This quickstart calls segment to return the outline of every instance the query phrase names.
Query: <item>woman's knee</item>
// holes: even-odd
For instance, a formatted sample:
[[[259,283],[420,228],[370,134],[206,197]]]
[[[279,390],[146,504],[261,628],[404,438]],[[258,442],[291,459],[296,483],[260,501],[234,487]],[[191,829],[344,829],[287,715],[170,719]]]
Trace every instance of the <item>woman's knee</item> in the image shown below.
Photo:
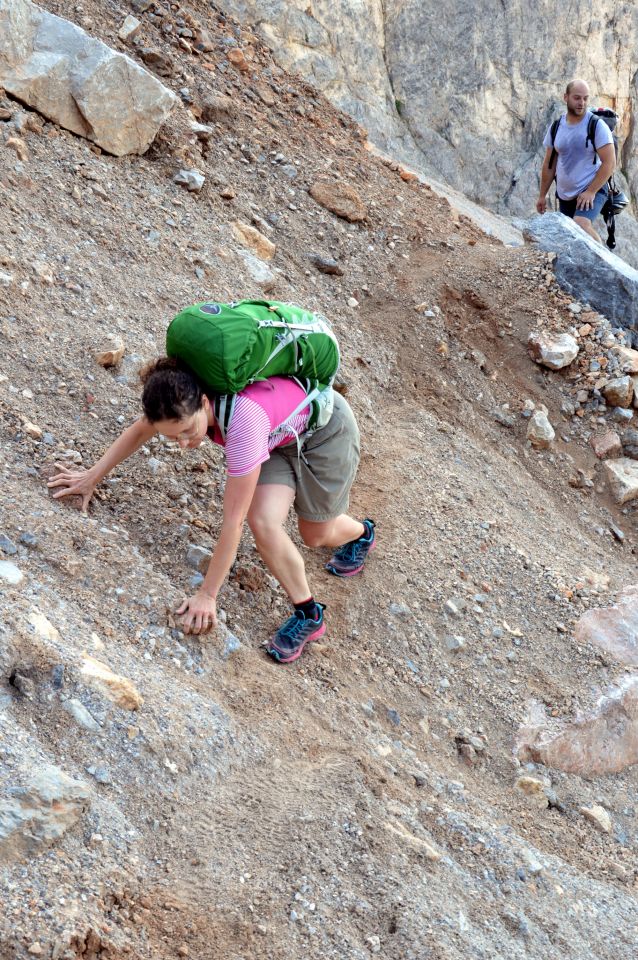
[[[305,545],[311,547],[320,547],[326,544],[329,540],[329,532],[330,522],[313,522],[299,519],[298,524],[299,533]]]
[[[276,517],[267,511],[258,510],[248,512],[247,521],[250,529],[256,541],[267,541],[275,535],[281,530],[283,523]]]

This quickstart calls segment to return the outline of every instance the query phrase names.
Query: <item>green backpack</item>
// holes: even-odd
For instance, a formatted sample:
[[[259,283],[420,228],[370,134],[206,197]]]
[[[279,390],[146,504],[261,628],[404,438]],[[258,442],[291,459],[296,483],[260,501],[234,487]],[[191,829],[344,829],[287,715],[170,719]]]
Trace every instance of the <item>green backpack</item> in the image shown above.
[[[224,438],[231,419],[234,405],[234,395],[253,382],[277,375],[295,377],[306,392],[306,398],[288,419],[293,417],[308,405],[313,405],[309,425],[312,430],[326,424],[331,416],[333,403],[332,384],[339,366],[340,357],[338,344],[327,320],[322,316],[293,305],[272,301],[245,300],[228,304],[206,302],[190,306],[177,314],[168,327],[166,338],[166,354],[184,361],[217,396],[214,400],[214,412]]]

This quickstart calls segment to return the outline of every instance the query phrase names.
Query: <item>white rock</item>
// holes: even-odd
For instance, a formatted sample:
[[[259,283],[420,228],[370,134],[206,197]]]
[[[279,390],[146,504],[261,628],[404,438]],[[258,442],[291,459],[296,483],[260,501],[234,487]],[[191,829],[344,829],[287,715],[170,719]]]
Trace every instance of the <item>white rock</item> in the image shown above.
[[[78,699],[70,699],[63,702],[63,709],[82,727],[92,732],[99,732],[101,728],[99,724],[94,718],[83,704]]]
[[[205,180],[205,176],[195,169],[188,170],[182,168],[174,177],[174,182],[184,187],[190,192],[199,192],[203,187]]]
[[[355,297],[350,297],[347,302],[348,306],[352,308],[355,308],[359,306],[359,302],[357,301]]]
[[[528,341],[528,349],[535,362],[554,370],[562,369],[572,363],[578,354],[579,348],[576,339],[569,334],[554,335],[541,331],[534,331],[529,334]]]
[[[606,461],[604,466],[611,491],[616,503],[623,504],[638,498],[638,462],[629,458],[618,458],[618,459]]]
[[[141,23],[138,19],[131,15],[127,15],[118,32],[119,38],[124,42],[125,42],[133,38],[139,31],[141,27]]]
[[[154,76],[125,55],[116,52],[74,24],[39,8],[28,0],[0,0],[0,85],[10,94],[65,128],[98,144],[105,150],[115,155],[140,154],[147,149],[178,99]]]
[[[529,422],[527,432],[527,438],[533,446],[539,449],[544,449],[549,447],[555,436],[555,432],[548,419],[546,414],[540,410],[536,410],[532,415]]]
[[[580,812],[587,820],[593,824],[602,832],[609,834],[612,829],[612,820],[607,810],[598,804],[591,807],[581,807]]]
[[[1,560],[0,563],[0,580],[7,582],[11,585],[17,585],[21,583],[24,578],[24,574],[13,562]]]

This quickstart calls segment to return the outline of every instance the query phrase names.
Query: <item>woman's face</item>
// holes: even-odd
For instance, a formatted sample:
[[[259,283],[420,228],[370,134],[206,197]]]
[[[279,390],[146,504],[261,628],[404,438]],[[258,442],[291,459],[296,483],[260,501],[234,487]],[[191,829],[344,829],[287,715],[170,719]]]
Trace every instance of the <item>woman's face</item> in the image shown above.
[[[154,425],[158,433],[168,439],[176,441],[182,449],[193,449],[199,446],[206,436],[209,425],[209,414],[210,406],[208,401],[205,397],[202,407],[192,415],[178,420],[166,420],[158,421]]]

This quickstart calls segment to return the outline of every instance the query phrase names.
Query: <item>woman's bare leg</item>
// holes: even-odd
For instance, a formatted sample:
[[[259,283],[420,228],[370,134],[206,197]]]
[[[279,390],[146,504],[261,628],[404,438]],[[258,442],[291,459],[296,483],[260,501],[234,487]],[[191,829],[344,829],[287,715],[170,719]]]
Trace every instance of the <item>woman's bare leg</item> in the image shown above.
[[[292,603],[301,603],[312,595],[307,580],[303,558],[283,527],[295,497],[295,491],[284,484],[265,484],[257,486],[247,518],[251,530],[255,539],[257,549],[263,561],[282,586]]]
[[[299,518],[298,523],[299,531],[306,545],[314,547],[337,547],[366,535],[366,529],[362,522],[356,520],[345,514],[341,514],[337,517],[328,521],[318,522],[310,521]]]

